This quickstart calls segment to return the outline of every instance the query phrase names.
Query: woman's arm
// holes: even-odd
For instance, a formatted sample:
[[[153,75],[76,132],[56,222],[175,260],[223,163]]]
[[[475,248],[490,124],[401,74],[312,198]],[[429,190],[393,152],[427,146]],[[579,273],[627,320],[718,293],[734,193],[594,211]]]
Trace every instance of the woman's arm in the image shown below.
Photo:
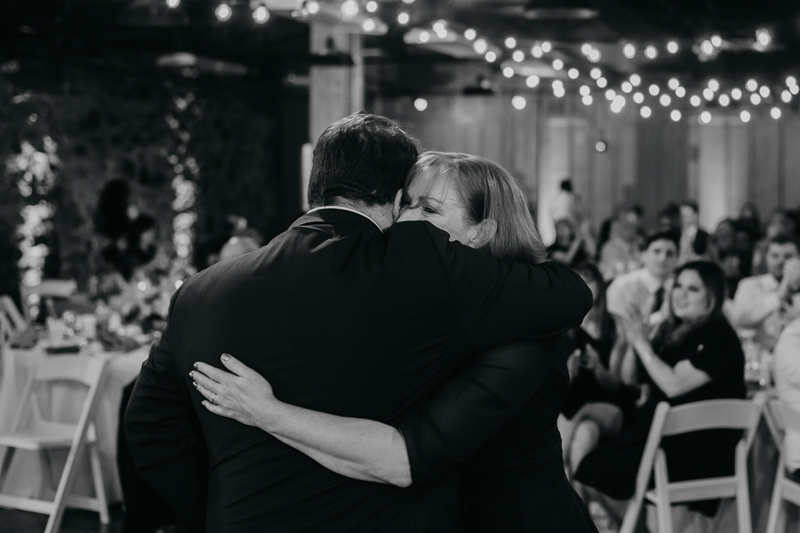
[[[650,343],[645,336],[643,324],[623,317],[627,337],[629,342],[633,347],[644,367],[656,385],[670,398],[681,396],[711,381],[711,376],[705,372],[696,368],[689,360],[682,360],[673,367],[669,366],[656,355]]]
[[[410,468],[405,443],[399,431],[393,427],[376,421],[332,415],[283,403],[275,398],[270,384],[262,376],[231,356],[223,354],[222,363],[230,372],[224,371],[203,363],[195,363],[196,370],[191,373],[198,389],[206,399],[202,404],[211,412],[264,430],[288,445],[307,455],[328,469],[350,478],[405,487],[411,484]]]

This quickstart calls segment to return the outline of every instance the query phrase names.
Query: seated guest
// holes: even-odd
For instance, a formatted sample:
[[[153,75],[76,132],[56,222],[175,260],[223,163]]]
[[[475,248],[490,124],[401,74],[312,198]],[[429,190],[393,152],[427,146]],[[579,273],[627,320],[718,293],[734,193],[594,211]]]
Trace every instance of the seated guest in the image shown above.
[[[646,239],[644,249],[641,256],[644,267],[620,276],[609,285],[607,293],[607,309],[615,318],[621,316],[643,316],[651,328],[655,328],[664,318],[665,295],[678,260],[678,249],[677,236],[672,233],[655,233]],[[631,385],[638,385],[638,364],[623,335],[618,335],[615,351],[624,354],[620,369],[622,380]]]
[[[733,297],[741,279],[746,276],[745,270],[749,270],[751,258],[747,248],[743,249],[739,236],[740,230],[736,221],[730,218],[720,221],[710,239],[708,251],[711,260],[719,265],[725,274],[729,299]]]
[[[593,239],[589,233],[587,228],[581,227],[576,229],[573,219],[565,218],[555,222],[556,234],[556,240],[548,249],[549,255],[551,259],[571,266],[587,262],[595,256],[595,244]]]
[[[632,426],[617,436],[602,442],[577,465],[573,478],[616,499],[628,499],[633,495],[637,473],[657,404],[664,400],[674,406],[704,400],[726,398],[745,398],[744,355],[737,335],[722,313],[722,305],[725,297],[724,276],[719,266],[709,262],[689,262],[678,269],[669,297],[668,318],[662,323],[652,341],[648,341],[643,316],[622,317],[623,330],[644,368],[651,393],[646,402],[637,409]],[[735,448],[742,432],[727,430],[709,430],[664,438],[661,446],[666,454],[670,482],[697,478],[733,475]],[[718,502],[702,502],[691,505],[708,514],[714,514]]]
[[[730,317],[736,327],[756,329],[756,342],[771,351],[785,325],[800,313],[800,245],[793,236],[786,234],[773,236],[769,241],[765,258],[769,272],[763,275],[746,278],[741,281],[730,309]]]
[[[630,420],[635,407],[634,391],[620,382],[620,356],[613,356],[616,336],[616,326],[613,318],[605,308],[606,295],[605,284],[597,267],[589,262],[574,267],[593,293],[593,306],[580,326],[570,331],[569,336],[574,346],[574,350],[568,362],[570,385],[562,404],[558,424],[561,434],[565,465],[569,464],[570,458],[579,460],[601,437],[616,434],[622,430],[625,420]]]
[[[753,275],[762,275],[768,273],[769,269],[766,260],[766,255],[771,239],[779,235],[787,234],[797,236],[797,226],[793,218],[787,210],[777,210],[772,216],[768,225],[767,225],[764,238],[756,242],[753,253],[751,270]]]
[[[800,318],[797,318],[786,326],[779,338],[774,351],[774,377],[776,389],[778,396],[787,406],[796,411],[800,412]],[[796,481],[800,480],[800,433],[787,429],[785,454],[787,467]]]
[[[609,281],[640,266],[639,247],[639,228],[641,224],[640,217],[635,208],[630,208],[622,211],[611,224],[610,229],[609,240],[604,243],[600,251],[599,266],[605,280]]]
[[[699,216],[698,207],[695,202],[685,201],[680,204],[680,216],[681,234],[679,252],[679,260],[680,264],[690,261],[707,258],[709,238],[709,234],[699,227]]]

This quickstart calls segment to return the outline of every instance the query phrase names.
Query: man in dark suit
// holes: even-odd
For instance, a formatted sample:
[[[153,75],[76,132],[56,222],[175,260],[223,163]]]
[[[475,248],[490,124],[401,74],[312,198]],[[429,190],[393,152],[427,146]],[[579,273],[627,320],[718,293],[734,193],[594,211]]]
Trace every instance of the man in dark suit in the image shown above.
[[[219,355],[227,351],[271,381],[275,394],[285,402],[338,415],[370,419],[394,425],[418,408],[428,395],[480,350],[522,338],[545,338],[575,326],[591,306],[591,292],[574,272],[559,264],[519,265],[496,261],[487,254],[450,241],[448,234],[423,221],[392,225],[392,203],[418,153],[416,142],[386,118],[358,113],[331,125],[321,136],[315,148],[308,198],[314,208],[261,250],[213,266],[188,280],[173,297],[167,326],[143,367],[126,414],[125,431],[137,468],[191,529],[218,532],[273,531],[378,532],[460,531],[464,528],[456,480],[452,477],[434,485],[400,488],[341,477],[262,431],[207,412],[188,374],[196,360],[219,366]]]

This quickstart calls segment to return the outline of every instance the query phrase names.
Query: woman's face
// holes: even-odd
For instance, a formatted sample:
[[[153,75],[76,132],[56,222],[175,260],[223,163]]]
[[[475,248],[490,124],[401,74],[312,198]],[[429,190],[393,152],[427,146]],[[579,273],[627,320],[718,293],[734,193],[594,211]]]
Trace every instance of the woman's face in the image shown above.
[[[711,298],[698,273],[693,270],[688,269],[681,272],[674,284],[671,295],[671,301],[673,312],[676,317],[686,321],[695,321],[706,316],[711,312],[712,306]]]
[[[430,169],[424,169],[406,188],[403,192],[399,213],[396,222],[424,220],[449,233],[451,241],[455,240],[472,247],[480,225],[471,223],[455,189],[451,178],[443,177],[435,171]]]

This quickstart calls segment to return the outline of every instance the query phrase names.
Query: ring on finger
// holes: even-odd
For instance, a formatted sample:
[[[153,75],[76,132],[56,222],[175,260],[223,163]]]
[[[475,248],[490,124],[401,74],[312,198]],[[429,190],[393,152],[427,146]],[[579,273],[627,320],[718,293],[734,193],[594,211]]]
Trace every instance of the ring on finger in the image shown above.
[[[213,405],[214,404],[217,397],[217,395],[216,393],[211,397],[210,401]]]

